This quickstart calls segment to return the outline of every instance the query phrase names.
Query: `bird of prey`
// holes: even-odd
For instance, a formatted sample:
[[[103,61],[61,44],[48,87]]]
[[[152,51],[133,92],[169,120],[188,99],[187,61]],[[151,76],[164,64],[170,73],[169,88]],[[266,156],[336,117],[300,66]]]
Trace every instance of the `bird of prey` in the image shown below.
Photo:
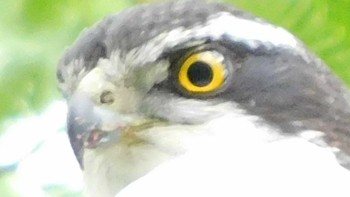
[[[134,196],[350,196],[350,100],[349,93],[342,81],[335,76],[323,61],[307,49],[304,44],[289,32],[232,6],[214,2],[188,0],[152,3],[135,7],[107,17],[82,33],[74,45],[67,49],[59,63],[57,75],[60,89],[67,100],[69,108],[67,128],[71,144],[83,172],[86,186],[86,196],[95,197]]]

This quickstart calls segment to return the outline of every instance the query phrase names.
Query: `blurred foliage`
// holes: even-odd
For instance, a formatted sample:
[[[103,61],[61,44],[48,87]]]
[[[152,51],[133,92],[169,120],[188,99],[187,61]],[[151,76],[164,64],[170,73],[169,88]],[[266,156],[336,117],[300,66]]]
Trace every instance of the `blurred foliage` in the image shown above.
[[[59,95],[56,88],[55,69],[58,59],[66,47],[75,40],[81,30],[91,25],[102,18],[106,15],[120,10],[140,2],[140,1],[91,0],[84,2],[77,0],[18,0],[14,1],[8,0],[2,0],[0,8],[0,95],[1,101],[0,103],[0,121],[8,117],[23,115],[29,115],[39,110],[51,100]]]
[[[0,12],[0,125],[9,118],[26,116],[38,112],[52,100],[60,96],[56,88],[55,70],[57,62],[64,49],[72,43],[83,29],[91,25],[106,15],[119,11],[138,3],[147,2],[139,0],[120,1],[116,0],[90,0],[86,1],[74,0],[1,0]],[[350,61],[350,0],[268,0],[260,1],[238,0],[227,0],[244,9],[284,27],[293,32],[328,63],[337,74],[350,84],[350,69],[348,65]],[[6,180],[11,179],[11,175],[0,171],[0,196],[16,196],[8,186]],[[69,196],[60,190],[54,192],[56,196]]]

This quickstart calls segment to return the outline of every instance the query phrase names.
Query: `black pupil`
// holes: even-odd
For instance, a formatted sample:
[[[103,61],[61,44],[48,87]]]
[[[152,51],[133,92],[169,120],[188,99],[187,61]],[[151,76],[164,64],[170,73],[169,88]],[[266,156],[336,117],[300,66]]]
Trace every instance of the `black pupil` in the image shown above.
[[[193,85],[200,87],[206,86],[206,85],[210,84],[213,78],[213,72],[211,68],[207,63],[198,61],[194,63],[189,67],[188,72],[187,74],[190,81]]]

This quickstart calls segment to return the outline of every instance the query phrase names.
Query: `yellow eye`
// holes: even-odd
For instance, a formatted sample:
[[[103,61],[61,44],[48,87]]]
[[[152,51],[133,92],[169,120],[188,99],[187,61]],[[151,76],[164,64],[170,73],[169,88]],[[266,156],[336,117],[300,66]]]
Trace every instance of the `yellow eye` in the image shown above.
[[[203,52],[197,53],[188,57],[181,66],[179,71],[178,78],[180,85],[188,91],[195,93],[207,93],[212,92],[220,88],[224,83],[226,75],[226,69],[224,63],[223,65],[224,57],[220,54],[213,51],[207,51]]]

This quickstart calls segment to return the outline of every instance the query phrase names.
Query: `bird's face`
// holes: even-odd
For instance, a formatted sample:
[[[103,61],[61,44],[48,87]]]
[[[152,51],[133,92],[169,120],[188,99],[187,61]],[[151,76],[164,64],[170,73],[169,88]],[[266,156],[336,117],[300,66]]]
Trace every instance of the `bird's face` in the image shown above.
[[[305,130],[316,130],[323,128],[332,133],[335,125],[333,120],[348,117],[349,110],[347,98],[342,92],[343,86],[339,80],[331,74],[327,67],[310,53],[293,35],[281,28],[272,25],[234,8],[218,4],[193,1],[180,1],[182,2],[161,3],[135,8],[107,18],[83,34],[74,46],[70,48],[60,62],[58,73],[61,88],[69,103],[68,130],[72,146],[81,165],[98,182],[97,173],[114,183],[113,192],[148,172],[160,163],[190,150],[213,146],[218,137],[222,139],[219,143],[232,144],[231,148],[242,146],[248,147],[257,143],[264,142],[289,134]],[[333,141],[338,140],[331,135],[326,140]],[[337,128],[344,129],[344,125],[338,124]]]

